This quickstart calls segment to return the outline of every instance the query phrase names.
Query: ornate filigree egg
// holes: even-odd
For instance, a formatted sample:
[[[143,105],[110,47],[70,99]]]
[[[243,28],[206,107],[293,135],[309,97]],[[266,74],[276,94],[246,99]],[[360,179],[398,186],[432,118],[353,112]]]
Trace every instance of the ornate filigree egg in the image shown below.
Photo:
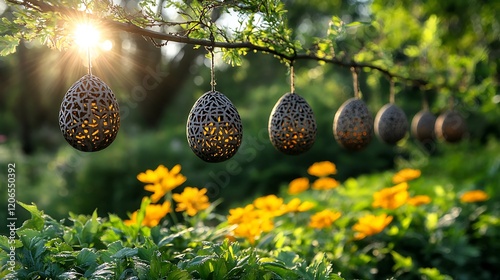
[[[419,111],[412,119],[411,128],[412,136],[419,141],[423,143],[427,143],[433,141],[435,137],[434,130],[436,118],[429,110],[423,110]]]
[[[107,84],[97,77],[93,75],[85,75],[72,85],[65,95],[62,101],[59,114],[59,123],[62,134],[68,143],[76,149],[86,152],[93,152],[101,150],[109,146],[114,140],[119,130],[120,122],[119,106],[114,94]]]
[[[408,129],[408,121],[404,111],[394,104],[390,103],[383,106],[378,112],[375,118],[374,128],[376,136],[383,142],[388,144],[393,145],[405,137]]]
[[[460,141],[465,135],[467,131],[467,127],[465,122],[458,112],[452,111],[447,111],[439,116],[436,120],[435,126],[435,130],[436,136],[440,139],[450,143],[455,143]]]
[[[275,105],[270,115],[268,129],[270,140],[274,147],[278,150],[286,154],[293,155],[298,155],[310,149],[315,141],[317,128],[315,118],[312,110],[304,98],[294,93],[287,93],[281,97]]]
[[[336,113],[334,118],[333,129],[334,137],[339,144],[346,149],[355,151],[360,150],[367,146],[372,141],[373,123],[373,119],[365,103],[361,99],[351,98],[343,103]]]
[[[221,93],[216,91],[210,91],[202,95],[194,104],[189,114],[187,122],[187,139],[190,147],[195,154],[204,161],[211,162],[222,162],[234,156],[241,144],[242,138],[242,125],[239,113],[229,99]]]

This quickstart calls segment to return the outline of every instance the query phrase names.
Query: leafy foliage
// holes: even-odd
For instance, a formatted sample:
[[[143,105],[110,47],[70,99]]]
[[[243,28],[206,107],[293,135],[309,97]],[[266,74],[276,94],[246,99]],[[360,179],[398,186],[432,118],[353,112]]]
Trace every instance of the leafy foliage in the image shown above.
[[[232,242],[219,236],[207,238],[206,230],[214,230],[206,228],[186,228],[181,225],[166,228],[154,227],[149,231],[127,226],[120,219],[112,215],[105,219],[95,216],[71,215],[72,226],[65,225],[65,221],[56,221],[32,205],[19,204],[31,213],[31,217],[17,231],[20,240],[17,244],[15,274],[5,270],[1,273],[2,279],[122,279],[132,277],[136,279],[342,279],[331,273],[326,259],[318,259],[308,265],[294,253],[279,250],[265,251],[253,248],[244,248],[236,242]],[[8,247],[2,246],[0,261],[6,268]]]
[[[413,166],[421,164],[421,173],[409,170],[394,176],[394,172],[384,172],[349,179],[340,184],[330,180],[330,185],[315,183],[318,179],[336,177],[337,169],[327,162],[315,163],[304,176],[311,182],[310,189],[300,188],[289,195],[289,185],[282,186],[278,197],[269,200],[267,196],[256,198],[252,204],[255,209],[271,215],[272,227],[256,236],[254,241],[238,235],[232,218],[233,212],[226,218],[211,212],[213,206],[193,216],[184,215],[184,222],[178,222],[172,217],[166,217],[161,224],[152,228],[140,225],[150,201],[144,199],[137,214],[137,223],[130,224],[112,213],[103,219],[95,212],[91,215],[78,215],[70,213],[69,218],[58,221],[45,214],[34,205],[18,203],[32,215],[17,231],[15,274],[5,270],[0,276],[5,279],[48,278],[79,279],[120,279],[130,277],[141,279],[331,279],[353,278],[372,279],[386,278],[411,279],[419,277],[434,279],[450,279],[459,278],[490,279],[495,276],[500,244],[498,193],[498,157],[491,157],[499,148],[497,142],[490,142],[482,154],[475,153],[475,160],[485,165],[456,168],[451,165],[446,168],[445,162],[464,162],[463,157],[472,158],[465,154],[450,154],[425,164],[414,161]],[[391,208],[374,202],[382,196],[374,194],[391,189],[393,182],[408,181],[409,188],[398,188],[398,192],[409,192],[403,203]],[[364,237],[356,235],[361,229],[355,226],[368,214],[392,216],[391,220],[376,231],[364,231]],[[3,235],[0,239],[0,264],[6,269],[9,258],[9,239]],[[330,208],[336,218],[319,226],[311,222],[314,215]],[[469,190],[482,190],[487,196],[477,196],[478,201],[460,199]],[[431,199],[414,205],[410,199],[420,195],[427,196]],[[296,199],[313,204],[303,208],[291,202]],[[386,200],[401,199],[396,196],[384,196]],[[475,173],[475,176],[464,177],[464,173]]]

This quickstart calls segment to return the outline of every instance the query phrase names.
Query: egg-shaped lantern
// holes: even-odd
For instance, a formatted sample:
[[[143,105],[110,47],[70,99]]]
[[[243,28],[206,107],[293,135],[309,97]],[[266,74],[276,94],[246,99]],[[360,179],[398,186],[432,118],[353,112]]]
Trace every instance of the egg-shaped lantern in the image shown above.
[[[312,147],[315,141],[317,128],[313,111],[307,102],[304,98],[295,93],[285,93],[277,102],[271,112],[268,125],[268,130],[271,143],[279,151],[289,155],[297,155],[307,151]]]
[[[76,149],[86,152],[93,152],[101,150],[107,147],[113,142],[117,135],[120,125],[120,117],[119,106],[114,94],[108,85],[96,76],[89,74],[84,76],[72,85],[66,93],[62,101],[59,114],[59,125],[62,133],[67,142]]]
[[[387,144],[394,145],[399,141],[404,138],[408,130],[408,121],[406,116],[403,110],[396,105],[392,103],[388,103],[381,108],[378,112],[375,118],[374,125],[374,130],[377,137],[383,142]]]
[[[447,111],[442,114],[436,119],[435,128],[435,132],[438,139],[444,140],[449,143],[455,143],[460,141],[465,135],[467,131],[467,127],[465,121],[458,112],[454,111]]]
[[[373,119],[369,110],[365,103],[361,99],[355,98],[351,98],[344,102],[335,114],[333,125],[333,131],[335,139],[340,145],[346,149],[355,151],[360,150],[367,146],[371,142],[373,133]]]
[[[217,91],[209,91],[202,95],[194,104],[189,114],[186,128],[188,144],[192,150],[198,157],[207,162],[222,162],[234,156],[241,145],[243,135],[241,118],[237,110],[229,99],[223,94]]]

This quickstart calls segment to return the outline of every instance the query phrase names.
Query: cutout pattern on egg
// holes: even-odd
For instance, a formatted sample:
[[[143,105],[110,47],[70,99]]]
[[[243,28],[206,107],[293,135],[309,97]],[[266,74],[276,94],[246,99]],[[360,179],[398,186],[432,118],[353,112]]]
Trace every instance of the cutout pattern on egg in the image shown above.
[[[64,137],[69,144],[80,151],[89,152],[93,152],[101,150],[109,146],[114,140],[118,132],[120,125],[120,121],[119,106],[114,94],[107,84],[97,77],[93,75],[85,75],[72,85],[65,95],[62,101],[59,114],[59,123],[61,131]]]
[[[275,105],[270,115],[268,129],[270,140],[274,147],[278,150],[289,155],[298,155],[310,149],[315,141],[317,129],[316,123],[313,111],[304,98],[294,93],[287,93],[280,98]]]
[[[366,105],[362,100],[355,98],[351,98],[343,103],[336,113],[335,116],[333,126],[334,137],[339,144],[346,149],[355,151],[360,150],[367,146],[371,142],[373,131],[373,119]]]
[[[189,114],[187,122],[187,138],[189,146],[196,155],[203,160],[209,162],[222,162],[234,156],[239,148],[243,137],[241,119],[239,113],[229,99],[221,93],[216,91],[210,91],[201,96],[194,104]]]

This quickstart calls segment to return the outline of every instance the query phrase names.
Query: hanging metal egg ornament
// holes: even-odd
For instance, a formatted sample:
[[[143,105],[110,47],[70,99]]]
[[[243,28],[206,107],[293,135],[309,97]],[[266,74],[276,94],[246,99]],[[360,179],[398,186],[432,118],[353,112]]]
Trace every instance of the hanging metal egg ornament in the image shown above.
[[[423,143],[429,142],[434,140],[435,136],[434,131],[436,118],[429,110],[425,110],[425,109],[420,111],[413,117],[411,125],[411,133],[414,138]]]
[[[297,94],[293,93],[285,93],[277,102],[273,108],[269,120],[268,129],[270,140],[273,146],[279,151],[289,155],[297,155],[307,151],[312,147],[315,141],[317,129],[314,113],[306,100]]]
[[[84,76],[72,85],[66,93],[62,101],[59,114],[59,126],[64,137],[69,144],[76,149],[85,152],[93,152],[101,150],[109,146],[114,140],[117,135],[120,125],[120,119],[119,106],[114,94],[107,84],[97,77],[89,74]]]
[[[241,119],[239,113],[229,99],[221,93],[216,91],[209,91],[202,95],[194,104],[189,114],[187,122],[187,139],[190,147],[195,154],[204,161],[213,163],[225,161],[235,155],[241,144],[243,135]]]
[[[337,142],[343,147],[349,150],[357,151],[362,149],[370,143],[372,139],[373,123],[373,119],[365,103],[361,99],[351,98],[343,103],[336,113],[334,118],[333,129],[334,136]]]
[[[374,126],[374,130],[377,137],[383,142],[387,144],[393,145],[405,137],[408,129],[408,121],[406,116],[403,110],[396,105],[392,103],[388,103],[381,108],[377,113],[375,119]]]
[[[454,111],[447,111],[439,116],[436,120],[435,125],[435,131],[437,138],[445,141],[451,143],[455,143],[460,141],[465,135],[467,131],[466,124],[464,120],[460,115],[460,114]]]

